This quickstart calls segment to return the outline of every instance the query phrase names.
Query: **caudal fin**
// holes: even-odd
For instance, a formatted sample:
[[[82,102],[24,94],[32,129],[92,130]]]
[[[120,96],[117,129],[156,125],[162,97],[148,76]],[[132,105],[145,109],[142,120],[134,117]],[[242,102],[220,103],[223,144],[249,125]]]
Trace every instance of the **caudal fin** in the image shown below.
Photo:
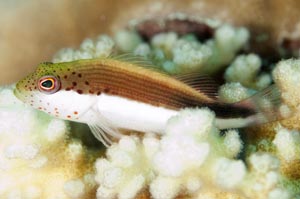
[[[281,97],[281,93],[277,86],[274,84],[261,91],[260,91],[247,99],[244,100],[236,103],[237,106],[247,107],[254,110],[255,114],[254,118],[255,118],[253,123],[256,124],[260,124],[282,120],[292,116],[293,114],[292,112],[288,107],[283,104]]]

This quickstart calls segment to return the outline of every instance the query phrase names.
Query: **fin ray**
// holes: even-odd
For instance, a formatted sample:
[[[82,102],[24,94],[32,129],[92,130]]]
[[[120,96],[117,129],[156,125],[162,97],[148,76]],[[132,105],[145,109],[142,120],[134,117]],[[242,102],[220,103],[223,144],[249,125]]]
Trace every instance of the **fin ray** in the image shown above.
[[[90,128],[94,136],[100,141],[107,147],[111,145],[113,143],[112,138],[116,138],[118,139],[122,137],[123,136],[121,132],[115,127],[113,126],[111,122],[101,115],[98,111],[94,110],[93,111],[96,116],[96,121],[91,122],[93,123],[88,123],[88,125]]]
[[[135,55],[131,53],[123,53],[125,54],[116,55],[112,55],[109,57],[107,58],[112,59],[137,65],[138,67],[142,67],[147,68],[158,71],[162,73],[166,73],[161,70],[159,70],[159,67],[155,65],[148,59],[146,57]]]
[[[198,72],[192,72],[194,73],[189,73],[181,75],[177,75],[173,77],[176,78],[176,79],[192,87],[198,91],[201,92],[214,99],[218,99],[218,89],[219,85],[209,76],[201,74]]]
[[[255,94],[247,99],[243,100],[234,104],[238,105],[236,106],[242,106],[251,108],[251,107],[256,111],[257,115],[257,123],[260,124],[268,122],[272,122],[284,119],[286,118],[280,113],[280,109],[281,105],[283,105],[281,98],[281,93],[277,86],[274,84]]]

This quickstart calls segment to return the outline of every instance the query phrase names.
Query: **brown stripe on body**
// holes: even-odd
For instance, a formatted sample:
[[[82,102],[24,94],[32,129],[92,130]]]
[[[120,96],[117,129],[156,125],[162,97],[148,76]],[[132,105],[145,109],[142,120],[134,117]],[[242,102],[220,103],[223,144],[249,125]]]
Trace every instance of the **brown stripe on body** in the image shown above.
[[[71,88],[74,90],[78,89],[87,95],[91,90],[94,93],[106,93],[111,95],[115,95],[141,102],[174,110],[178,110],[182,108],[207,106],[216,112],[217,116],[226,117],[232,117],[234,114],[242,117],[251,115],[253,112],[250,108],[237,107],[232,104],[226,104],[218,102],[184,83],[164,74],[128,63],[110,59],[82,60],[69,63],[71,68],[76,74],[73,74],[74,82],[76,82],[77,89]],[[75,75],[80,73],[80,77],[79,77]],[[234,110],[227,111],[229,110],[234,108]]]

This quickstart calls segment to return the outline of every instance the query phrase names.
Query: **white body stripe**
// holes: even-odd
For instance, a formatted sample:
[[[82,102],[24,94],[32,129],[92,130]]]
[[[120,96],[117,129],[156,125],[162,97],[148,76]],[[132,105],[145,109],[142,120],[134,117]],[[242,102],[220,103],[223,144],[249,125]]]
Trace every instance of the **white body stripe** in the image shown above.
[[[163,133],[164,128],[166,123],[169,118],[177,114],[177,111],[171,110],[165,108],[153,106],[145,103],[139,102],[124,98],[116,96],[110,96],[105,94],[101,94],[98,98],[97,108],[101,115],[109,120],[115,127],[128,129],[145,132]]]
[[[94,95],[80,95],[73,91],[61,91],[51,95],[43,95],[42,100],[35,100],[35,107],[43,106],[42,110],[60,118],[90,124],[96,124],[100,125],[104,123],[99,120],[104,118],[113,125],[113,127],[144,132],[160,133],[164,133],[164,130],[167,120],[179,113],[173,110],[144,103],[117,96],[102,94],[98,96]],[[256,117],[249,117],[247,118],[236,118],[224,119],[216,118],[216,126],[221,129],[232,128],[238,128],[243,127],[255,122]],[[56,107],[59,113],[56,115],[55,111]],[[100,113],[103,118],[99,117],[98,113]],[[73,115],[75,111],[77,114]],[[69,114],[72,117],[68,117]]]

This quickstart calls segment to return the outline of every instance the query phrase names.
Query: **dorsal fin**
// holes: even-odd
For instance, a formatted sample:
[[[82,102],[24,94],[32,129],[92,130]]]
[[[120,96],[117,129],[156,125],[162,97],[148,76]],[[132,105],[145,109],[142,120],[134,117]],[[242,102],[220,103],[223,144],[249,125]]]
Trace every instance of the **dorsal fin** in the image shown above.
[[[182,82],[192,87],[198,91],[205,94],[210,97],[214,99],[218,99],[218,89],[219,85],[209,76],[201,74],[197,72],[192,72],[194,73],[188,73],[186,74],[173,76],[173,77]]]
[[[120,61],[129,63],[134,64],[138,66],[153,69],[158,70],[159,68],[159,67],[153,64],[150,60],[145,57],[137,55],[135,55],[131,53],[125,53],[127,54],[114,55],[110,55],[108,58]],[[164,72],[162,71],[161,71],[162,73]]]

